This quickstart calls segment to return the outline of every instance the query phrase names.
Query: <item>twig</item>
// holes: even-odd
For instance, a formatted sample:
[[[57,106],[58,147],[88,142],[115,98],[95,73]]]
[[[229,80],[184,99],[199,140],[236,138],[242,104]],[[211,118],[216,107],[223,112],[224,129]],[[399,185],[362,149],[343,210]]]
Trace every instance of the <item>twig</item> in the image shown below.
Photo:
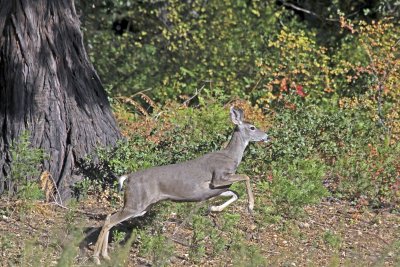
[[[253,92],[259,84],[262,79],[261,76],[257,81],[256,83],[250,91],[251,92]]]
[[[298,11],[300,11],[307,14],[312,15],[318,18],[320,18],[320,16],[314,12],[311,11],[295,5],[291,3],[288,3],[284,1],[279,1],[285,6],[290,7]]]
[[[322,17],[318,14],[312,11],[295,5],[291,3],[288,3],[284,1],[278,1],[284,6],[289,7],[295,10],[311,15],[321,20],[323,20],[333,22],[339,22],[340,20],[341,19],[331,18],[324,18]],[[355,15],[361,11],[359,10],[356,11],[347,15],[346,18],[351,17]]]
[[[93,213],[78,209],[76,209],[72,210],[83,214],[89,215],[95,217],[100,217],[104,216],[103,214]],[[63,209],[65,209],[69,211],[73,209],[71,209],[69,208],[56,202],[49,202],[51,203],[46,203],[46,205],[54,205],[59,207]]]
[[[187,106],[190,101],[200,94],[203,89],[205,88],[205,84],[199,89],[196,88],[195,94],[188,99],[183,102],[182,105]]]
[[[130,96],[130,98],[132,98],[140,94],[143,94],[145,92],[150,91],[154,88],[148,88],[137,92]]]
[[[49,172],[49,177],[50,177],[52,181],[56,191],[56,196],[58,196],[60,203],[58,204],[63,205],[61,196],[56,183],[55,182],[55,181],[51,174]],[[53,193],[53,199],[54,199],[56,203],[58,203],[56,197],[55,198]]]
[[[189,243],[175,238],[176,237],[171,237],[171,240],[179,244],[184,246],[189,247],[191,246]]]

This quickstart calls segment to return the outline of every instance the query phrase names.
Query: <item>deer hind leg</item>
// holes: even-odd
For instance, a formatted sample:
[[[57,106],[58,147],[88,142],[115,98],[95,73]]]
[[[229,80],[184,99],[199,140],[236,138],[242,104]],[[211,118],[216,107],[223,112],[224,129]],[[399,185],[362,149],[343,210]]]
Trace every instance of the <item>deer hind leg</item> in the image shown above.
[[[101,252],[102,257],[107,260],[111,259],[110,258],[108,255],[108,246],[109,232],[111,231],[108,231],[105,235],[103,241]],[[144,211],[134,216],[130,216],[135,218],[138,217],[143,216],[147,211]],[[110,226],[110,229],[115,225],[121,222],[122,222],[121,220],[120,222],[116,222],[113,226]],[[129,218],[125,219],[126,220]]]
[[[96,264],[100,264],[99,256],[101,252],[104,259],[110,259],[107,252],[108,242],[108,238],[110,229],[116,225],[132,217],[137,217],[143,215],[145,211],[138,212],[133,210],[124,209],[112,215],[108,215],[105,221],[102,229],[100,233],[97,241],[95,245],[93,257]]]
[[[229,200],[222,204],[218,206],[211,206],[209,209],[210,211],[215,212],[220,212],[226,208],[228,206],[234,202],[238,199],[238,195],[235,192],[231,191],[227,191],[222,193],[218,196],[221,196],[226,197],[231,196],[231,198]]]

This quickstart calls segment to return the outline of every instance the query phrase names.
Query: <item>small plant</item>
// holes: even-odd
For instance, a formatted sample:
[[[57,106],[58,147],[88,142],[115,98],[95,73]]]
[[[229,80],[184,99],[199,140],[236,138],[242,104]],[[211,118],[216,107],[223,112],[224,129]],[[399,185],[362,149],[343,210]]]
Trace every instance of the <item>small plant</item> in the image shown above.
[[[5,234],[1,236],[0,237],[0,250],[2,251],[6,251],[6,250],[15,246],[13,239],[13,234]],[[5,256],[0,254],[1,258],[2,257]]]
[[[139,236],[141,237],[141,241],[140,252],[142,255],[149,256],[154,266],[167,266],[170,258],[173,252],[173,246],[170,241],[166,237],[159,233],[157,233],[150,235],[144,231],[142,233],[138,232]]]
[[[17,196],[27,200],[43,199],[43,194],[39,194],[40,189],[37,183],[30,179],[39,177],[40,172],[39,167],[45,156],[44,152],[40,149],[34,148],[31,147],[31,143],[29,139],[29,132],[24,130],[19,137],[18,141],[13,142],[10,149],[11,159],[11,168],[9,176],[9,195],[17,194]]]
[[[87,198],[88,195],[91,188],[93,184],[92,181],[87,178],[85,178],[75,183],[73,189],[75,197],[76,197],[79,199],[83,199]]]
[[[272,164],[271,183],[270,181],[269,189],[275,213],[282,214],[291,217],[297,216],[301,213],[304,206],[310,204],[317,203],[320,199],[328,194],[327,190],[323,185],[322,180],[325,174],[325,167],[319,160],[304,160],[296,159],[290,164],[282,163],[285,165],[276,164]]]
[[[223,221],[222,230],[228,232],[232,232],[233,230],[240,221],[241,219],[241,215],[239,214],[226,212],[221,216],[223,217]]]
[[[69,242],[67,242],[65,247],[64,247],[60,257],[58,260],[56,267],[72,266],[76,257],[78,251],[79,245],[79,244],[84,238],[85,237],[80,230],[81,229],[75,229],[71,234]]]
[[[400,168],[400,161],[399,157],[400,149],[400,144],[389,145],[381,144],[376,145],[370,144],[368,146],[360,147],[352,153],[341,158],[332,169],[332,173],[337,179],[337,188],[334,193],[341,197],[351,200],[356,200],[364,198],[372,205],[378,207],[382,205],[398,205],[400,202],[399,191],[400,193],[400,179],[397,172]]]
[[[236,237],[234,238],[235,242],[232,247],[230,251],[231,257],[233,262],[233,266],[244,267],[262,267],[267,266],[267,261],[256,246],[246,244],[242,237],[236,233]]]
[[[329,230],[327,230],[324,234],[323,238],[324,242],[334,249],[337,250],[339,249],[342,243],[342,241],[341,237],[337,234],[336,234]]]
[[[133,242],[137,239],[138,233],[137,231],[133,231],[130,237],[126,242],[126,243],[118,248],[118,250],[115,250],[112,256],[111,255],[111,260],[106,266],[118,267],[127,266],[127,262],[129,257],[129,253]]]
[[[66,225],[66,229],[68,233],[75,230],[76,228],[75,221],[77,205],[77,202],[73,200],[71,200],[68,206],[69,207],[67,211],[64,216],[64,218]]]
[[[112,234],[113,238],[113,243],[118,244],[125,240],[126,234],[127,233],[118,230],[114,230]]]
[[[190,249],[189,254],[190,259],[195,262],[199,262],[201,258],[205,256],[206,250],[206,238],[207,238],[209,234],[209,230],[211,226],[209,219],[205,217],[198,215],[194,215],[193,217],[192,224],[193,232]]]
[[[17,193],[17,197],[21,199],[28,200],[40,200],[44,198],[44,194],[38,183],[35,181],[27,181],[25,184],[21,185],[19,190]]]

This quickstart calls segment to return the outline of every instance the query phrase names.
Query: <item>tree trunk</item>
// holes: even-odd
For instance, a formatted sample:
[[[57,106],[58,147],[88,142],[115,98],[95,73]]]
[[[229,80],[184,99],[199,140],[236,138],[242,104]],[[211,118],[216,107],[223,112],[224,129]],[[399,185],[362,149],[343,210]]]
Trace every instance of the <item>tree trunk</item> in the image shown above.
[[[24,129],[30,132],[33,146],[42,148],[49,156],[44,162],[43,169],[50,171],[64,199],[69,196],[69,188],[73,181],[75,166],[78,160],[94,150],[96,146],[106,146],[115,144],[120,135],[102,84],[88,58],[83,42],[79,19],[76,13],[73,0],[0,0],[0,189],[0,193],[7,189],[6,183],[11,164],[9,150],[12,140],[16,139]]]

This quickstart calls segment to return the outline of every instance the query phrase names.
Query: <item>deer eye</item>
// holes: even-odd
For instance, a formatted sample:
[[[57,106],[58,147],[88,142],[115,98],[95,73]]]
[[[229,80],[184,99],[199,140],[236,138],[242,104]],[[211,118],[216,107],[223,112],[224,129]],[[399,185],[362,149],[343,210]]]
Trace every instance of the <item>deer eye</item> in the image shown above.
[[[256,129],[254,128],[256,127],[252,126],[251,125],[250,130],[254,131]]]

